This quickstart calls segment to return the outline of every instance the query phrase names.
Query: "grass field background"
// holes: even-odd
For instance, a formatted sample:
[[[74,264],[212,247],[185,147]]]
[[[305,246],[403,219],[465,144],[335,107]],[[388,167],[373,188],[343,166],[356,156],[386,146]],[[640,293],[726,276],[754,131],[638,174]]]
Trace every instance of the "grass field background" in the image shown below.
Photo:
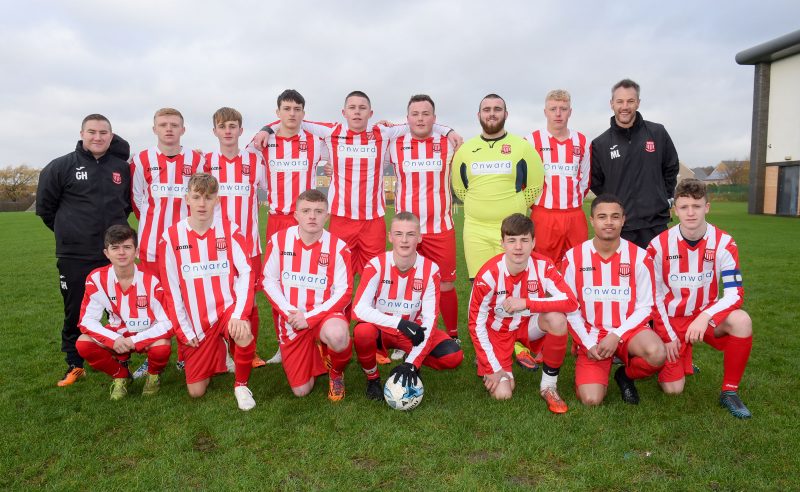
[[[652,379],[640,382],[641,405],[625,406],[613,381],[604,406],[589,409],[579,406],[573,392],[574,359],[568,356],[560,376],[560,389],[571,409],[565,416],[551,415],[538,395],[539,375],[515,370],[518,385],[511,402],[491,402],[475,374],[473,349],[465,325],[469,290],[459,239],[459,291],[465,362],[453,372],[422,371],[426,395],[419,409],[404,414],[364,398],[365,380],[354,358],[346,373],[347,398],[338,404],[328,403],[326,378],[304,400],[293,397],[279,365],[255,370],[250,382],[258,406],[249,413],[238,411],[232,392],[232,374],[216,378],[204,399],[190,401],[181,375],[171,363],[164,376],[161,394],[148,400],[140,397],[141,380],[132,386],[130,396],[121,402],[108,401],[109,377],[89,369],[88,377],[65,389],[54,386],[65,368],[60,348],[61,305],[52,234],[33,213],[0,213],[0,337],[0,444],[0,489],[167,489],[510,490],[514,489],[633,490],[800,490],[800,437],[796,399],[799,393],[800,223],[797,219],[746,215],[746,203],[713,203],[710,220],[734,235],[739,246],[746,293],[745,307],[754,320],[754,349],[740,391],[755,418],[739,422],[717,406],[722,364],[721,354],[705,346],[695,350],[695,360],[703,372],[689,379],[684,396],[663,396]],[[270,357],[276,347],[266,299],[259,295],[262,321],[259,353]],[[456,216],[459,236],[463,216]]]

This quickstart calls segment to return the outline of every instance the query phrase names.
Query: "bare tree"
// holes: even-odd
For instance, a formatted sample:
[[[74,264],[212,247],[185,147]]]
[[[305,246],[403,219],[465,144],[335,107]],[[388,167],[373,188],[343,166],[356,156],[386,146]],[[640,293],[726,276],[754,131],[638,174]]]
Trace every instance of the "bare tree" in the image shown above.
[[[730,184],[735,185],[745,185],[749,184],[749,174],[750,164],[749,160],[732,159],[724,161],[724,169],[723,173]]]
[[[0,169],[0,198],[10,201],[15,202],[30,196],[35,193],[38,182],[40,170],[32,168],[24,164],[20,166]]]

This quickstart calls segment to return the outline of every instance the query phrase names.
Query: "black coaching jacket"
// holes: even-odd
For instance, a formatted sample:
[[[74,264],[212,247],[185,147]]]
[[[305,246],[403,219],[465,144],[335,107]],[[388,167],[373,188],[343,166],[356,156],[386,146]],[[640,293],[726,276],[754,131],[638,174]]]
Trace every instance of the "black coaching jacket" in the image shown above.
[[[614,116],[610,120],[610,128],[591,142],[591,175],[590,188],[594,194],[611,193],[621,199],[625,207],[626,219],[623,230],[633,230],[653,227],[669,223],[669,201],[673,196],[679,170],[679,164],[677,152],[669,135],[663,125],[645,120],[637,110],[634,125],[630,128],[622,128],[617,125]]]
[[[75,151],[53,160],[41,171],[36,196],[36,213],[55,234],[57,257],[90,260],[104,259],[103,250],[104,233],[109,226],[117,224],[127,224],[127,218],[131,211],[131,176],[128,162],[130,147],[128,142],[114,134],[109,149],[100,159],[95,159],[92,154],[84,149],[82,141],[78,141]]]

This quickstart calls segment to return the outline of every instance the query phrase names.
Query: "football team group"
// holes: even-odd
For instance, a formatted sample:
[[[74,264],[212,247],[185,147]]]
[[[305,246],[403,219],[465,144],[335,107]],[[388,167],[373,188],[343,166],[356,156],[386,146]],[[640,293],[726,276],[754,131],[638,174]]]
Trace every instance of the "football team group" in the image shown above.
[[[691,178],[677,183],[679,157],[664,126],[642,119],[638,84],[626,78],[612,87],[610,128],[591,142],[567,126],[572,110],[568,91],[551,90],[544,99],[545,126],[522,138],[506,132],[507,103],[495,93],[482,98],[477,111],[482,133],[466,142],[451,128],[437,123],[434,102],[428,95],[414,95],[407,104],[407,124],[370,123],[373,113],[368,95],[357,90],[345,96],[342,124],[306,121],[304,96],[291,89],[277,97],[277,120],[264,126],[242,150],[242,114],[224,106],[212,115],[220,150],[204,154],[182,148],[183,115],[172,107],[157,110],[152,123],[157,145],[133,154],[106,117],[95,113],[84,118],[76,150],[51,162],[41,173],[35,210],[54,234],[64,309],[62,347],[69,368],[58,386],[69,386],[85,375],[84,363],[112,377],[111,400],[124,398],[134,377],[144,377],[142,395],[156,395],[177,338],[177,368],[184,372],[189,396],[202,397],[216,373],[234,372],[234,393],[239,409],[248,410],[257,405],[247,384],[253,368],[267,364],[255,351],[261,318],[254,298],[259,291],[267,296],[279,349],[270,361],[281,363],[293,393],[300,398],[312,392],[317,377],[328,375],[330,401],[345,397],[344,371],[354,352],[366,378],[366,398],[383,400],[379,365],[400,360],[388,376],[404,385],[417,383],[422,365],[434,370],[455,369],[463,360],[456,281],[456,246],[452,194],[464,202],[463,246],[471,288],[467,321],[478,373],[492,399],[511,399],[515,387],[514,364],[527,371],[541,370],[540,395],[552,413],[568,411],[556,385],[571,335],[577,399],[584,405],[601,405],[612,373],[624,402],[635,405],[640,400],[634,380],[655,376],[664,393],[681,394],[687,376],[699,370],[692,362],[692,348],[703,342],[724,353],[720,404],[738,419],[752,416],[737,394],[752,346],[752,321],[740,307],[744,298],[736,244],[729,234],[705,222],[710,206],[704,183]],[[394,214],[389,223],[387,252],[383,168],[389,162],[395,170]],[[263,255],[258,220],[258,189],[265,190],[269,209]],[[582,205],[590,189],[596,195],[591,204],[592,240]],[[327,196],[316,189],[318,166],[330,180]],[[132,352],[146,354],[146,361],[133,373],[127,365]],[[130,212],[138,218],[138,232],[127,225]],[[673,212],[679,224],[667,228]]]

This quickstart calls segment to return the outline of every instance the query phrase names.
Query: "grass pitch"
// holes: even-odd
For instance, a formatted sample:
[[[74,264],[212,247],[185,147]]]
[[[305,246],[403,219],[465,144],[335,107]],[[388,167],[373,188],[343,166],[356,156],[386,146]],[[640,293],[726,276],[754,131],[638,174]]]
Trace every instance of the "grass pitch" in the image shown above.
[[[473,350],[465,326],[469,290],[462,254],[459,250],[459,292],[465,361],[456,371],[442,372],[422,369],[426,392],[422,405],[411,413],[398,412],[364,398],[365,381],[354,358],[346,373],[347,398],[335,405],[326,400],[327,380],[322,378],[311,395],[301,400],[292,396],[280,366],[254,370],[250,385],[259,406],[249,413],[238,411],[232,392],[232,374],[216,378],[204,399],[190,401],[181,376],[171,364],[163,377],[162,390],[154,399],[141,398],[141,380],[131,386],[131,395],[120,403],[108,401],[109,377],[89,369],[87,377],[67,389],[54,386],[64,371],[59,335],[62,313],[52,234],[33,213],[0,213],[0,291],[2,295],[0,333],[0,444],[0,489],[105,489],[398,490],[507,490],[530,489],[690,490],[800,489],[800,437],[797,405],[800,343],[798,336],[800,222],[796,219],[747,215],[743,203],[715,203],[709,220],[730,232],[739,244],[746,295],[745,308],[753,317],[755,336],[753,352],[740,391],[755,418],[739,422],[717,406],[723,356],[707,346],[695,349],[695,360],[703,372],[689,379],[684,396],[663,396],[652,379],[638,383],[642,399],[639,407],[624,406],[612,381],[605,405],[590,409],[580,407],[573,393],[574,360],[568,355],[558,385],[571,410],[564,416],[550,415],[537,393],[540,375],[515,370],[518,387],[511,402],[491,402],[475,374]],[[258,297],[262,315],[260,355],[271,356],[276,347],[266,299]]]

